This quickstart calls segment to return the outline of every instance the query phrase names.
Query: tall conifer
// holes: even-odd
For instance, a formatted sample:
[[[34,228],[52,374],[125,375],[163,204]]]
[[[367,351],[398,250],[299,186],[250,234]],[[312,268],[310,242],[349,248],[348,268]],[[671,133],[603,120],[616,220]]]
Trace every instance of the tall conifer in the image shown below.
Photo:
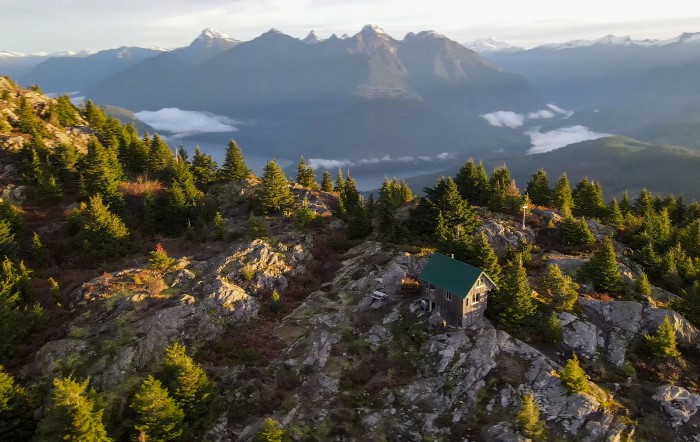
[[[131,407],[136,415],[136,421],[134,428],[137,432],[139,440],[167,441],[179,438],[183,431],[184,412],[177,405],[174,399],[170,397],[167,390],[162,386],[161,382],[149,375],[144,381],[131,402]]]
[[[240,181],[244,179],[249,175],[250,171],[245,161],[242,151],[235,140],[231,139],[228,144],[224,163],[219,171],[219,179],[226,181]]]
[[[266,213],[278,213],[288,209],[292,209],[295,205],[295,199],[289,187],[288,181],[279,165],[274,160],[268,162],[265,168],[260,189],[258,193],[258,207],[261,212]]]
[[[107,442],[111,440],[107,435],[102,419],[103,411],[97,407],[91,393],[88,389],[88,379],[80,383],[72,378],[56,378],[53,382],[53,403],[40,425],[38,440],[58,440],[79,442]]]

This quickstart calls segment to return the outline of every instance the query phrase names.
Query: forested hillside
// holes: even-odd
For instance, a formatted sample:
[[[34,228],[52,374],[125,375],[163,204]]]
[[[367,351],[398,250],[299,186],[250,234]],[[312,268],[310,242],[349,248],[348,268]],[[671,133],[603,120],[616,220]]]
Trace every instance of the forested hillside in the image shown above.
[[[416,440],[570,440],[689,438],[696,435],[700,336],[700,204],[679,197],[642,192],[606,200],[604,185],[586,178],[571,184],[565,173],[552,182],[544,169],[535,173],[521,190],[505,166],[488,173],[481,162],[467,161],[453,178],[440,178],[418,199],[405,182],[386,179],[379,193],[364,199],[349,171],[315,170],[301,157],[294,177],[286,177],[276,162],[270,160],[259,178],[250,171],[235,139],[230,141],[221,166],[199,150],[172,149],[158,134],[142,134],[110,117],[89,101],[76,108],[68,97],[48,98],[38,88],[22,89],[7,77],[0,78],[0,260],[0,440]],[[499,287],[489,295],[486,317],[467,330],[445,327],[439,317],[420,308],[425,294],[417,277],[436,250],[483,269]]]

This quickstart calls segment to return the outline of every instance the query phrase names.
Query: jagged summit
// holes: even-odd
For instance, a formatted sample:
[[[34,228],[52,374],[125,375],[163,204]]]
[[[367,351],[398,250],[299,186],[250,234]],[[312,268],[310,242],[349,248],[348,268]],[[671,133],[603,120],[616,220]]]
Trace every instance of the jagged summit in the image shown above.
[[[361,32],[369,31],[381,34],[386,34],[386,33],[380,26],[373,24],[367,24],[362,28]]]
[[[322,41],[317,35],[314,30],[310,30],[309,34],[301,41],[307,44],[314,44],[319,42]]]
[[[205,28],[200,34],[192,43],[192,45],[201,45],[210,46],[214,42],[227,42],[236,43],[239,41],[234,38],[226,34],[220,32],[212,28]]]

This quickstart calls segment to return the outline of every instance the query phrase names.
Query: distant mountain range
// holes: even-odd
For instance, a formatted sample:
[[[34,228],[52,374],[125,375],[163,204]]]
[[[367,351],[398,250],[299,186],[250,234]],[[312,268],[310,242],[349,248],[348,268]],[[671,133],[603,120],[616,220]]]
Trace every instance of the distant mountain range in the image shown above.
[[[250,41],[240,42],[230,39],[224,45],[219,34],[202,35],[192,45],[142,60],[106,78],[84,94],[100,103],[109,103],[136,111],[176,107],[181,109],[204,110],[228,116],[242,123],[242,129],[235,134],[243,146],[250,146],[258,152],[294,158],[302,155],[335,159],[340,151],[350,160],[389,155],[426,155],[443,152],[478,152],[484,155],[501,148],[519,155],[528,147],[527,136],[501,132],[488,124],[479,114],[503,108],[526,111],[539,109],[545,105],[524,77],[502,71],[485,58],[442,35],[432,32],[409,34],[402,40],[396,40],[376,26],[367,26],[353,37],[320,40],[312,34],[302,41],[274,29]],[[207,58],[183,57],[183,53],[195,53],[200,39],[206,39],[212,51]],[[224,135],[211,135],[212,141],[221,140]]]
[[[631,164],[645,171],[643,161],[665,160],[687,173],[679,157],[694,165],[693,149],[700,149],[700,33],[685,33],[667,40],[638,40],[610,35],[594,40],[576,40],[525,49],[491,38],[462,45],[433,31],[410,33],[399,41],[376,26],[367,26],[353,36],[319,38],[313,31],[300,40],[273,29],[250,41],[241,41],[207,28],[186,47],[169,50],[126,47],[91,54],[31,55],[0,53],[0,73],[13,75],[23,85],[38,83],[46,92],[71,93],[135,112],[171,108],[211,113],[226,120],[231,132],[206,133],[174,142],[223,145],[229,137],[235,136],[248,154],[294,160],[302,155],[324,165],[371,169],[372,174],[391,173],[399,169],[436,170],[452,158],[460,161],[470,156],[523,165],[523,171],[546,158],[586,175],[586,167],[621,170]],[[566,148],[550,153],[521,158],[540,137],[556,138],[573,132],[590,138],[604,134],[624,135],[651,143],[642,149],[639,141],[590,142],[601,159],[579,163],[579,150]],[[136,121],[129,111],[117,110],[124,121]],[[634,185],[625,174],[619,176],[626,188]],[[558,147],[576,139],[568,136],[560,139]],[[678,145],[692,150],[661,147],[657,145]],[[667,182],[683,187],[674,175]],[[605,189],[617,189],[611,181]]]

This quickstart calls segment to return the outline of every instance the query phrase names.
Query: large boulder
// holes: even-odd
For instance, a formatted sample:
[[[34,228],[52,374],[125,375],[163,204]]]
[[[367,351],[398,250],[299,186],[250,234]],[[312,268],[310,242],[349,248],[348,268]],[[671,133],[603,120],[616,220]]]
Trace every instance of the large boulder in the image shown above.
[[[662,408],[671,418],[671,422],[674,427],[680,426],[688,421],[692,416],[696,414],[700,405],[700,395],[695,394],[682,387],[671,385],[664,385],[657,388],[655,393],[652,398],[660,403]]]
[[[549,252],[543,255],[543,259],[549,264],[555,264],[560,267],[561,270],[566,273],[572,273],[576,271],[586,263],[587,259],[583,257],[562,254],[558,252]]]
[[[601,331],[593,324],[582,320],[576,316],[566,312],[560,312],[559,317],[561,324],[563,343],[580,355],[588,359],[595,359],[599,348],[604,346],[604,339]]]
[[[676,337],[680,345],[700,347],[700,333],[697,328],[680,314],[670,309],[660,309],[652,307],[648,307],[644,311],[645,332],[650,334],[654,333],[665,317],[669,318],[673,327],[676,332]]]

